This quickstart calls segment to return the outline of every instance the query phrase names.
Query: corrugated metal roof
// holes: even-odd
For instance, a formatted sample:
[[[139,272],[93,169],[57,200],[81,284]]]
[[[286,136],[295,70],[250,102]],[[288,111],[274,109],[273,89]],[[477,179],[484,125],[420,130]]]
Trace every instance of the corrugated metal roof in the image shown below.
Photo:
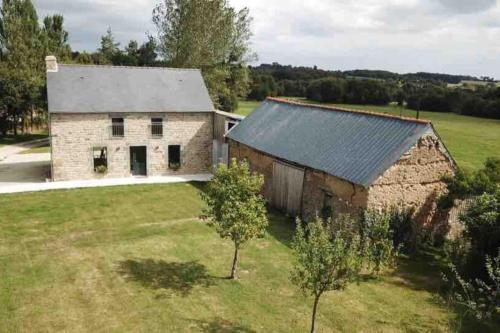
[[[48,106],[50,112],[86,113],[107,112],[205,112],[214,110],[213,106],[203,79],[199,70],[186,69],[105,66],[63,65],[59,65],[58,72],[47,72]]]
[[[432,130],[431,123],[424,121],[402,119],[396,117],[349,110],[341,110],[272,99],[268,99],[228,133],[229,138],[265,153],[318,170],[366,187],[370,186],[380,175],[392,165],[406,152],[427,132]]]

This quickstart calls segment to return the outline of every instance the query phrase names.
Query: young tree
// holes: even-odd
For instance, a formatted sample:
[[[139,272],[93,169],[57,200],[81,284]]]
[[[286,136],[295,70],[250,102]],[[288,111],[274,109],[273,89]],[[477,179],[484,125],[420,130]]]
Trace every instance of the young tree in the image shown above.
[[[120,52],[119,47],[120,43],[116,43],[112,31],[110,27],[109,27],[105,35],[101,36],[101,46],[98,51],[99,56],[100,54],[100,60],[99,58],[100,63],[106,63],[110,64],[113,62],[113,58]]]
[[[367,256],[369,263],[372,267],[373,272],[378,276],[380,274],[381,270],[389,266],[393,263],[393,259],[397,256],[397,251],[394,247],[393,242],[393,236],[390,228],[391,218],[390,214],[386,212],[381,213],[374,211],[367,210],[365,211],[361,220],[361,230],[362,246]]]
[[[237,97],[244,96],[248,93],[249,85],[247,62],[254,57],[249,48],[249,40],[251,36],[250,25],[251,19],[247,8],[237,11],[224,0],[207,1],[203,0],[165,0],[153,9],[153,21],[157,29],[156,39],[160,53],[171,67],[192,67],[201,69],[211,96],[217,106],[229,111],[235,109]]]
[[[360,248],[359,236],[355,235],[351,231],[340,228],[333,230],[318,216],[314,221],[307,224],[306,228],[302,227],[301,221],[297,218],[297,227],[293,245],[295,260],[291,274],[291,281],[298,286],[306,294],[311,294],[314,298],[311,328],[311,333],[315,333],[315,323],[317,308],[321,296],[325,291],[342,290],[351,282],[357,278],[362,266],[362,259],[359,252]],[[350,223],[341,223],[340,225],[349,227]]]
[[[240,248],[251,239],[264,236],[268,222],[264,199],[260,193],[263,183],[263,176],[251,173],[247,162],[238,162],[233,158],[229,168],[221,164],[217,169],[212,180],[208,184],[205,192],[202,193],[202,199],[207,203],[207,207],[203,212],[202,218],[207,219],[210,226],[213,226],[221,238],[230,239],[234,244],[234,255],[230,278],[236,279]]]

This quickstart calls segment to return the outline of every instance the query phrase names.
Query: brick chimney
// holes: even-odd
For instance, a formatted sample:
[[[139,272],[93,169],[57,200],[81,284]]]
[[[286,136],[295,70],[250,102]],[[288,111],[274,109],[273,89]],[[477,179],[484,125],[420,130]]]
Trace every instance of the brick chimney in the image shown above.
[[[58,72],[58,68],[57,59],[55,56],[51,55],[48,56],[47,55],[45,59],[46,63],[46,68],[47,72]]]

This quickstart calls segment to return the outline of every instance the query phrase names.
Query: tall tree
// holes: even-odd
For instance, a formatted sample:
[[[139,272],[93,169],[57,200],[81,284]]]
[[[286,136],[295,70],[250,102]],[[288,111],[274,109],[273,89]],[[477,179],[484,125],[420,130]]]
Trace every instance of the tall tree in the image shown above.
[[[203,212],[203,218],[208,219],[208,224],[214,227],[221,238],[230,239],[234,244],[234,255],[230,278],[237,279],[237,270],[240,249],[245,243],[254,238],[263,237],[268,223],[264,199],[260,193],[263,183],[263,176],[251,173],[247,162],[238,163],[234,158],[229,168],[221,164],[216,171],[213,178],[208,184],[205,192],[202,193],[202,199],[207,203],[207,207]]]
[[[44,43],[45,51],[46,56],[50,54],[54,55],[63,61],[71,60],[71,48],[68,42],[69,34],[64,28],[64,16],[55,14],[57,15],[47,16],[44,18],[42,31],[42,42]]]
[[[25,115],[37,105],[44,104],[41,97],[44,84],[44,69],[43,48],[40,41],[40,28],[38,24],[38,18],[35,8],[30,0],[4,0],[0,9],[0,105],[8,114],[13,123],[14,132],[16,135],[19,122],[23,120]]]
[[[109,64],[113,63],[113,59],[120,51],[119,47],[120,43],[115,42],[114,36],[110,27],[109,27],[105,35],[101,36],[101,45],[98,51],[97,62],[100,64]]]
[[[250,26],[251,18],[247,8],[237,11],[224,0],[207,1],[203,0],[165,0],[153,9],[153,21],[157,29],[157,42],[160,53],[171,67],[193,67],[201,69],[211,96],[216,105],[228,111],[234,110],[237,105],[237,97],[244,96],[248,93],[249,85],[247,62],[253,58],[249,45],[251,34]]]
[[[298,286],[306,294],[311,294],[314,298],[311,326],[311,333],[315,333],[315,322],[318,303],[323,293],[332,290],[342,290],[359,275],[362,265],[362,257],[359,252],[360,245],[359,236],[353,236],[350,230],[331,230],[323,220],[317,217],[314,221],[308,223],[306,229],[302,227],[301,221],[297,219],[297,227],[293,245],[295,260],[291,274],[291,281]],[[348,226],[352,224],[339,221],[339,225]]]
[[[138,64],[141,66],[154,66],[156,63],[158,55],[156,51],[157,47],[155,39],[151,36],[148,36],[148,40],[141,45],[138,51]]]

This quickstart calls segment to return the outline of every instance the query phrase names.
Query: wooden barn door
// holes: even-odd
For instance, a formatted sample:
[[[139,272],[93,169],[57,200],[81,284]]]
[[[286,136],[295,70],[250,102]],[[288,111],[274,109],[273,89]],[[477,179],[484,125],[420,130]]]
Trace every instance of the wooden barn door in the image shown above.
[[[277,208],[285,212],[290,215],[299,215],[301,207],[302,193],[303,189],[304,169],[298,168],[278,161],[274,161],[273,166],[273,205]]]

